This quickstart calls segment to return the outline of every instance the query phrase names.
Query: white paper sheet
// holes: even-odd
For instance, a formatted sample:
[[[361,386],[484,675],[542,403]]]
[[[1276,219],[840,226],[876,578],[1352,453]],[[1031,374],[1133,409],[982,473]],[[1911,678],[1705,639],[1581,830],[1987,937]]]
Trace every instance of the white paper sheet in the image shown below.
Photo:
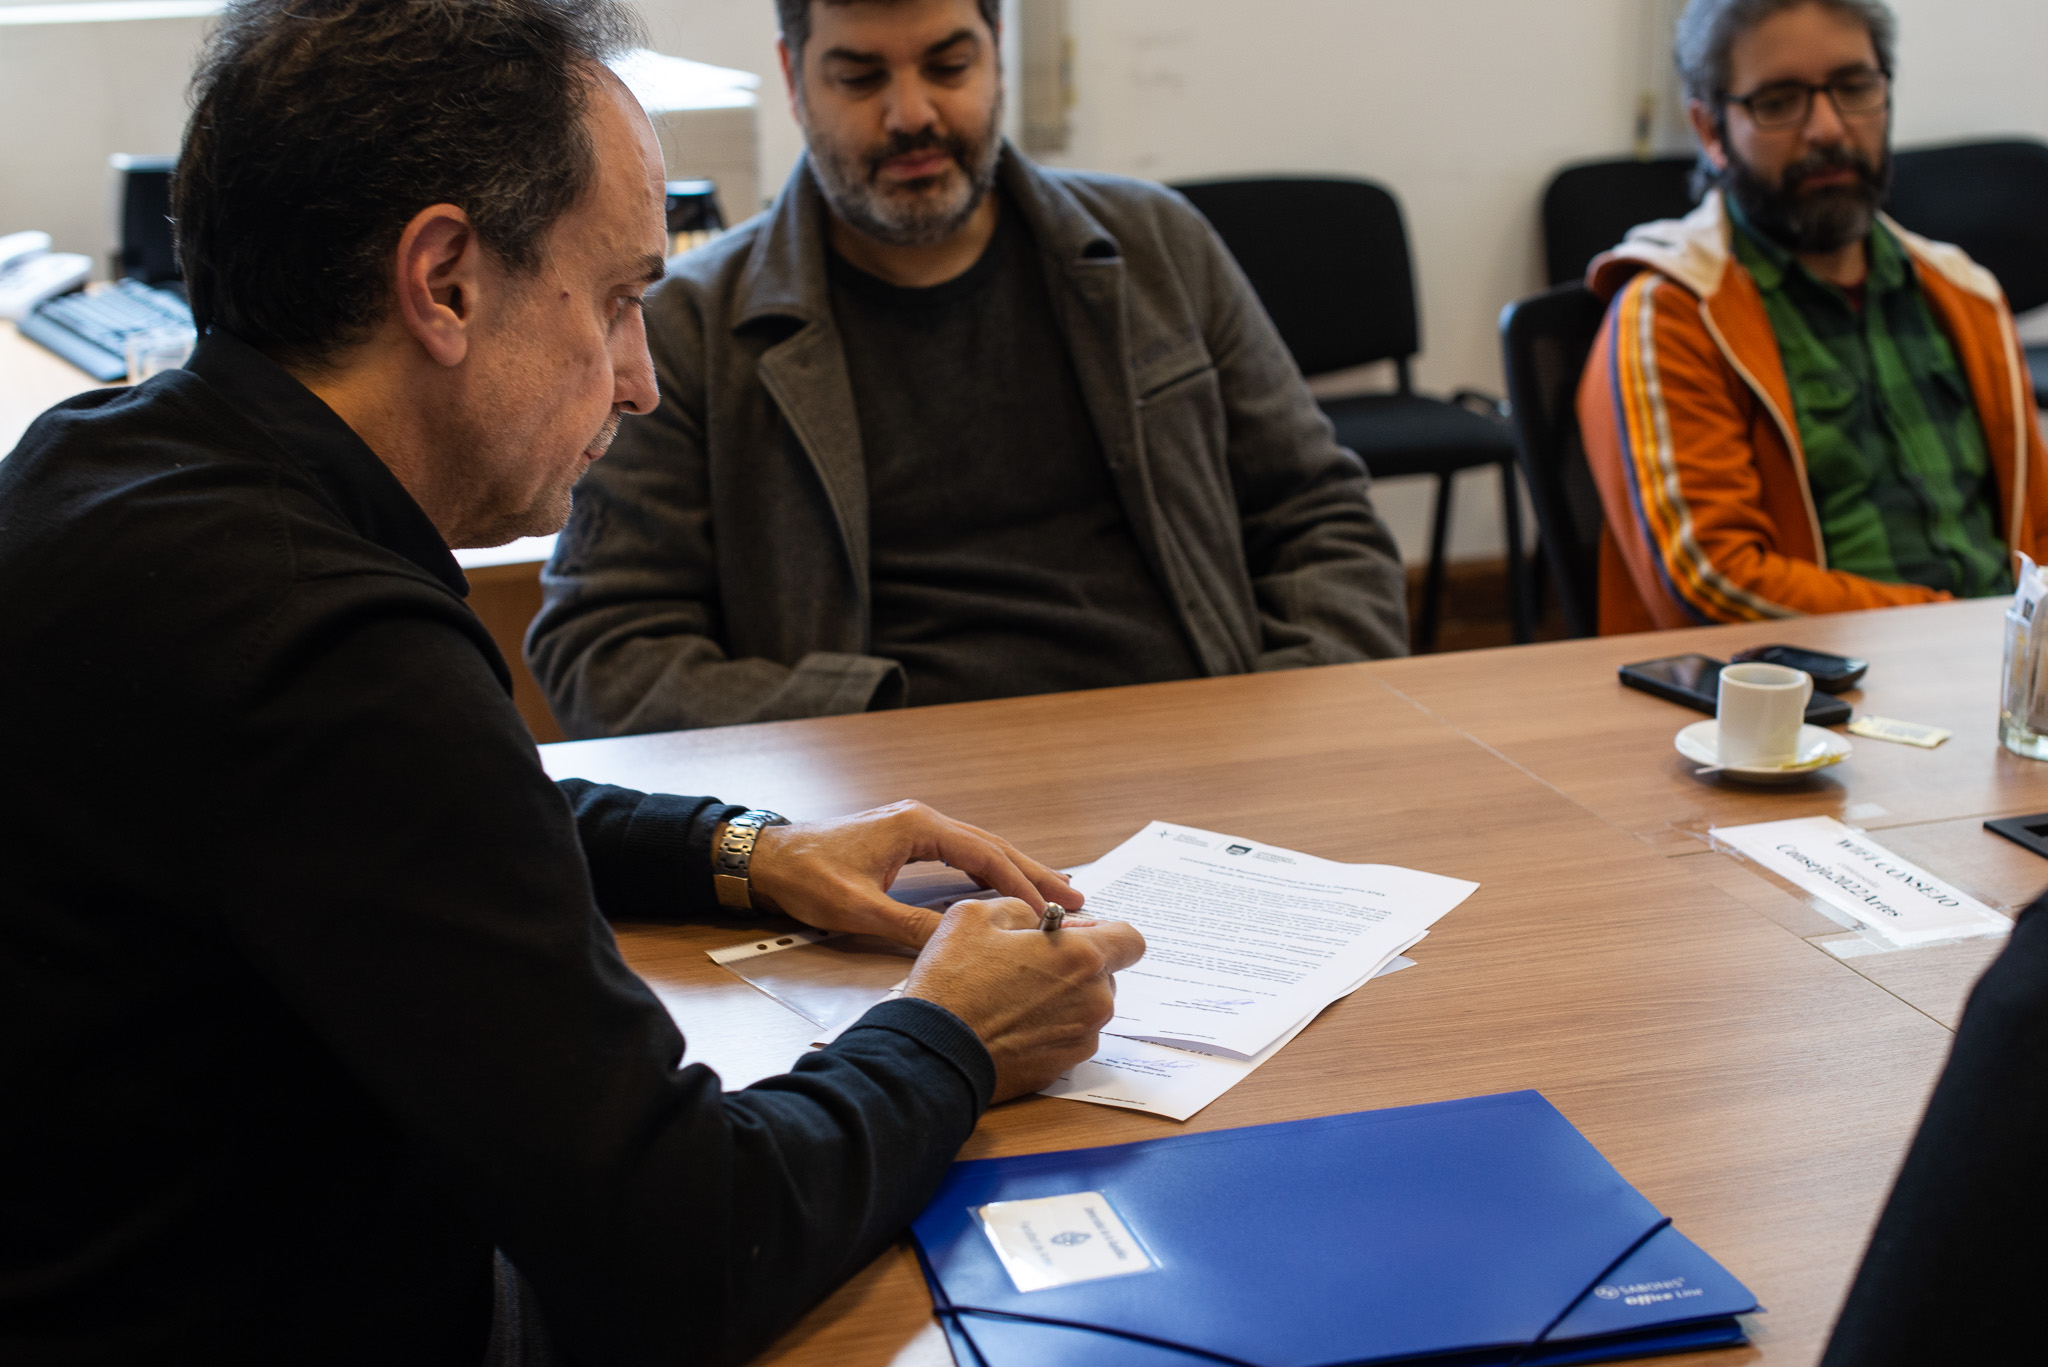
[[[1827,816],[1711,829],[1710,837],[1807,891],[1893,947],[1903,947],[2010,932],[2013,924],[2006,917],[1914,864],[1886,850],[1872,838]]]
[[[1150,1112],[1185,1121],[1270,1059],[1334,1002],[1373,978],[1415,966],[1404,954],[1428,934],[1419,926],[1396,940],[1394,927],[1426,917],[1431,923],[1477,888],[1477,884],[1383,865],[1350,865],[1181,826],[1154,823],[1097,863],[1068,870],[1090,901],[1082,914],[1125,920],[1135,901],[1130,888],[1114,889],[1117,875],[1111,861],[1149,839],[1172,843],[1179,850],[1227,861],[1212,884],[1245,901],[1245,887],[1269,890],[1264,902],[1280,902],[1291,916],[1266,913],[1256,934],[1246,938],[1254,953],[1284,952],[1276,937],[1284,920],[1306,927],[1324,943],[1312,944],[1298,956],[1313,970],[1299,975],[1290,990],[1304,1004],[1276,1035],[1249,1055],[1210,1041],[1177,1040],[1170,1043],[1104,1033],[1097,1055],[1064,1075],[1040,1094]],[[713,951],[711,958],[751,980],[767,977],[756,968],[760,955],[780,955],[835,937],[813,930]],[[813,1041],[828,1044],[853,1025],[875,1001],[900,994],[906,980],[880,985],[902,959],[876,956],[870,988]],[[891,894],[915,904],[928,904],[928,893],[946,884],[947,873],[932,869],[924,881],[901,880]],[[1368,899],[1349,916],[1335,913],[1339,924],[1316,930],[1316,922],[1329,922],[1334,915],[1310,894],[1334,888],[1322,901]],[[1148,849],[1149,861],[1127,860],[1121,868],[1143,864],[1177,874],[1195,865]],[[1229,924],[1208,926],[1208,948],[1212,956],[1227,952],[1235,931]],[[1148,957],[1159,942],[1160,925],[1177,921],[1184,926],[1201,912],[1154,915],[1155,929],[1148,929]],[[1331,964],[1364,964],[1333,991],[1324,990],[1337,971]],[[1245,879],[1235,861],[1257,858],[1259,874]],[[1129,973],[1118,975],[1119,1022]],[[937,901],[943,903],[969,890],[951,885]],[[1133,880],[1144,887],[1164,881],[1153,877]],[[1164,937],[1172,942],[1176,928],[1165,924]],[[1113,896],[1103,900],[1098,889],[1110,886]]]
[[[1074,880],[1087,897],[1085,914],[1130,922],[1147,937],[1145,958],[1118,976],[1116,1014],[1107,1031],[1128,1038],[1226,1051],[1247,1060],[1271,1047],[1282,1035],[1351,989],[1478,888],[1476,883],[1387,865],[1346,864],[1199,829],[1154,821]]]
[[[1098,1053],[1042,1090],[1041,1095],[1149,1112],[1184,1122],[1244,1079],[1279,1052],[1327,1008],[1327,1004],[1304,1017],[1269,1046],[1249,1059],[1103,1035]],[[1396,954],[1369,976],[1380,977],[1414,966],[1416,960]]]

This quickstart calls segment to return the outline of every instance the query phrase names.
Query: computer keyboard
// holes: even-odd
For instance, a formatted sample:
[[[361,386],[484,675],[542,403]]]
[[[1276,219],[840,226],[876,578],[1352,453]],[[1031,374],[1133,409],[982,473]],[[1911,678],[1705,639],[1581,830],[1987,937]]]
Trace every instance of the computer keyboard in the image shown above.
[[[172,327],[193,328],[192,314],[185,300],[172,291],[150,287],[132,279],[121,279],[101,291],[68,293],[42,302],[18,321],[19,331],[102,381],[124,380],[128,372],[124,343],[135,334]]]

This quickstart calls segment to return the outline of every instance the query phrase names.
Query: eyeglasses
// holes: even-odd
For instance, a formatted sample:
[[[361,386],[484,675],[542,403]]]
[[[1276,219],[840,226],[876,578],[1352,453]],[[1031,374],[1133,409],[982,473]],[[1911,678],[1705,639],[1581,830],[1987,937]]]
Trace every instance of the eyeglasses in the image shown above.
[[[1849,117],[1873,114],[1887,107],[1889,91],[1889,78],[1881,71],[1865,68],[1840,74],[1821,84],[1787,81],[1772,83],[1746,96],[1726,96],[1726,102],[1742,106],[1760,129],[1778,129],[1804,125],[1810,116],[1815,95],[1826,91],[1840,116]]]

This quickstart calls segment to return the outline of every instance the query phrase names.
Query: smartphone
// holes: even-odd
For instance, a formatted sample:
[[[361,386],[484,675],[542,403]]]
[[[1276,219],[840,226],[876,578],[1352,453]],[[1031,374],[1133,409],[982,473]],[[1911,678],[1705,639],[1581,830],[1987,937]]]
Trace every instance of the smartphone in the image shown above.
[[[1786,645],[1767,645],[1738,652],[1732,657],[1732,661],[1772,663],[1802,670],[1812,676],[1816,689],[1831,694],[1846,691],[1860,681],[1868,669],[1868,660],[1847,657]]]
[[[1711,715],[1718,711],[1718,675],[1727,663],[1701,654],[1686,654],[1621,666],[1619,673],[1621,683]],[[1825,727],[1846,723],[1853,713],[1849,705],[1839,699],[1817,691],[1806,706],[1805,723]]]

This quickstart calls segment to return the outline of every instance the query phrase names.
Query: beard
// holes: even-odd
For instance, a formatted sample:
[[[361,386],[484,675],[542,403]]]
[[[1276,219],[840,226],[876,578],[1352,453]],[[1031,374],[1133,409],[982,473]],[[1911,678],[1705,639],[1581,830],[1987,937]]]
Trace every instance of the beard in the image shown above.
[[[1002,104],[998,99],[978,137],[926,128],[915,133],[897,133],[867,150],[837,146],[824,137],[812,137],[809,146],[812,168],[820,187],[835,213],[855,230],[886,245],[903,247],[932,245],[949,239],[968,222],[993,187],[1001,149],[999,130]],[[938,174],[910,182],[886,183],[881,179],[882,164],[896,157],[927,150],[944,151],[956,165]]]
[[[1845,143],[1817,151],[1787,166],[1775,187],[1730,147],[1723,185],[1757,231],[1795,254],[1834,252],[1867,236],[1891,184],[1892,158],[1888,147],[1875,165]],[[1803,192],[1801,186],[1816,174],[1845,168],[1855,175],[1850,183]]]
[[[624,414],[615,408],[609,415],[595,438],[585,449],[589,452],[601,457],[606,452],[617,436]]]

